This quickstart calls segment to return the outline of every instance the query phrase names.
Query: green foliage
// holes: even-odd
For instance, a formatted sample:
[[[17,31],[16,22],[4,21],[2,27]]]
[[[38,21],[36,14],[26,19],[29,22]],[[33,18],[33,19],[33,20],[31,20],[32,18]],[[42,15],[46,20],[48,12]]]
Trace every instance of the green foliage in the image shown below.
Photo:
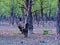
[[[12,3],[12,5],[14,9],[14,15],[18,16],[19,15],[19,16],[22,16],[22,10],[21,10],[21,7],[23,6],[24,3],[24,0],[13,0],[13,2],[11,2],[11,0],[0,0],[0,17],[2,14],[3,16],[7,16],[8,17],[10,16],[10,5]],[[43,5],[42,5],[44,9],[44,13],[48,13],[49,9],[51,9],[51,16],[53,16],[55,13],[56,12],[56,8],[57,8],[57,0],[43,0]],[[37,12],[40,13],[40,7],[41,6],[40,3],[41,3],[41,0],[33,0],[33,5],[32,5],[32,12],[34,12],[35,11],[38,10]],[[11,3],[10,2],[11,2]]]
[[[43,35],[47,35],[48,34],[48,30],[44,30],[43,33]]]
[[[10,14],[10,1],[8,0],[0,0],[0,17],[1,15],[6,16],[6,15],[9,16]]]
[[[43,9],[44,13],[48,13],[49,9],[51,9],[51,16],[53,16],[56,12],[57,4],[57,0],[43,0],[43,6],[42,4],[44,11]],[[40,9],[41,4],[40,6],[41,0],[36,0],[33,6],[32,7],[32,12],[36,10],[38,10],[39,11]],[[39,13],[40,13],[41,12],[39,12]]]

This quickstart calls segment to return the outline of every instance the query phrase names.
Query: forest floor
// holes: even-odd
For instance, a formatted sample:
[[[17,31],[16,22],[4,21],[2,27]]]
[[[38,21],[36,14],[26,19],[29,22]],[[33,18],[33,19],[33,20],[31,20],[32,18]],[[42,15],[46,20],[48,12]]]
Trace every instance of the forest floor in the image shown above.
[[[0,35],[0,45],[60,45],[60,40],[57,40],[55,35],[45,35],[33,34],[29,36],[26,38],[25,39],[23,34],[17,34],[12,36],[10,35]]]
[[[57,39],[57,37],[56,37],[56,26],[54,26],[55,25],[55,22],[52,23],[50,24],[50,23],[46,23],[44,24],[44,28],[40,22],[40,25],[39,26],[35,24],[32,25],[34,26],[34,30],[33,30],[34,34],[30,35],[27,38],[24,38],[24,35],[23,34],[22,35],[18,28],[17,28],[17,26],[9,26],[10,25],[0,24],[0,45],[60,45],[60,40]],[[52,32],[49,32],[52,33],[53,32],[53,34],[50,35],[50,34],[49,35],[43,35],[43,34],[41,34],[42,30],[53,30]],[[53,24],[53,25],[52,25]],[[54,31],[54,32],[53,31]]]

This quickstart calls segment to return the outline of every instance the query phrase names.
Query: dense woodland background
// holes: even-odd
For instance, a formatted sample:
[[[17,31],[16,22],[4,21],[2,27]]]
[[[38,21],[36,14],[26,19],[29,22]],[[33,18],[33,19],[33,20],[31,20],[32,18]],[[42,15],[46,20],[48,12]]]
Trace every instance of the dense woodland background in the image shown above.
[[[15,16],[22,16],[23,15],[23,7],[25,2],[24,0],[0,0],[0,18],[2,15],[3,17],[9,17],[10,16],[10,10],[11,8],[10,7],[12,6],[13,7],[13,11]],[[32,9],[31,10],[32,11],[32,16],[35,11],[37,12],[37,15],[40,15],[40,12],[41,10],[40,9],[41,9],[41,5],[42,5],[43,8],[43,13],[44,15],[47,14],[48,17],[50,16],[51,17],[56,15],[56,10],[57,10],[57,0],[43,0],[43,1],[42,0],[38,0],[36,1],[36,0],[33,0],[33,2],[32,2]],[[43,4],[41,4],[41,1],[42,1]]]
[[[16,22],[18,25],[18,22],[22,20],[24,24],[25,23],[29,23],[29,28],[30,30],[33,29],[33,22],[36,21],[39,25],[39,21],[56,21],[57,19],[57,24],[59,28],[60,24],[59,26],[60,21],[59,23],[60,18],[59,20],[60,15],[59,17],[60,13],[60,9],[59,11],[60,7],[59,8],[60,3],[59,0],[58,1],[56,0],[0,0],[0,21],[9,21],[12,25]],[[59,32],[60,29],[58,29],[58,31],[59,33],[60,31]],[[55,17],[59,16],[58,17],[58,18]],[[58,3],[59,3],[59,4],[58,5]],[[58,9],[58,10],[57,11],[57,9]],[[57,14],[57,15],[56,16],[56,14]]]

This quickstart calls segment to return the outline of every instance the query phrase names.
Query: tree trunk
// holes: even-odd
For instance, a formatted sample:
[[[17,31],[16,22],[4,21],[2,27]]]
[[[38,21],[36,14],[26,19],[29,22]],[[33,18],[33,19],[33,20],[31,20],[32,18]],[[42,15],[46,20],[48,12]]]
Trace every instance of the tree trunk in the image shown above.
[[[27,19],[28,11],[28,0],[25,0],[24,5],[24,10],[23,8],[24,12],[24,16],[23,17],[24,21],[23,21],[25,25],[27,23]]]
[[[48,14],[49,20],[51,20],[51,2],[49,0],[49,4],[48,7],[49,5]]]
[[[40,2],[41,8],[40,6],[41,10],[40,8],[41,17],[42,21],[43,19],[43,0],[39,0],[42,2]]]
[[[34,14],[36,22],[37,20],[37,12],[35,10]]]
[[[11,25],[14,25],[14,14],[13,9],[14,11],[13,6],[13,0],[11,0],[10,3],[10,21]]]
[[[60,0],[58,0],[58,5],[57,16],[57,31],[58,39],[60,39]]]
[[[41,10],[40,8],[41,17],[41,21],[43,24],[43,28],[44,26],[44,20],[43,9],[43,0],[40,0],[40,2],[41,8],[40,6]]]
[[[33,33],[33,25],[32,18],[33,20],[32,15],[32,11],[31,13],[32,5],[32,0],[28,0],[28,9],[27,20],[28,25],[29,23],[28,30],[28,35]]]

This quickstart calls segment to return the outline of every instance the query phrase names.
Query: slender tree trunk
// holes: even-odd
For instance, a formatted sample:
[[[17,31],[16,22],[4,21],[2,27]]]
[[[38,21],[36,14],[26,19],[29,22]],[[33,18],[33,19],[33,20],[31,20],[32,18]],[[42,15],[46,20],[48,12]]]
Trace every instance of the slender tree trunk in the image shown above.
[[[11,0],[10,3],[10,21],[11,25],[14,25],[14,14],[13,9],[14,11],[13,6],[13,0]]]
[[[34,17],[37,23],[37,26],[39,26],[39,19],[40,19],[37,14],[37,11],[34,12]]]
[[[37,20],[37,12],[35,10],[34,14],[36,22]]]
[[[27,23],[27,19],[28,11],[28,0],[25,0],[24,4],[24,8],[23,11],[24,9],[24,14],[23,19],[24,17],[24,23],[26,24]]]
[[[57,32],[60,36],[60,0],[58,0],[58,5],[57,16]]]
[[[48,16],[50,21],[51,17],[51,1],[49,0],[49,6],[48,4],[49,9],[48,10]]]
[[[40,6],[41,9],[40,10],[42,21],[43,19],[43,0],[39,0],[42,2],[40,2],[41,8]]]
[[[44,26],[44,19],[43,8],[43,0],[40,0],[40,5],[41,5],[40,9],[41,7],[40,11],[41,15],[41,20],[43,24],[43,28]]]

